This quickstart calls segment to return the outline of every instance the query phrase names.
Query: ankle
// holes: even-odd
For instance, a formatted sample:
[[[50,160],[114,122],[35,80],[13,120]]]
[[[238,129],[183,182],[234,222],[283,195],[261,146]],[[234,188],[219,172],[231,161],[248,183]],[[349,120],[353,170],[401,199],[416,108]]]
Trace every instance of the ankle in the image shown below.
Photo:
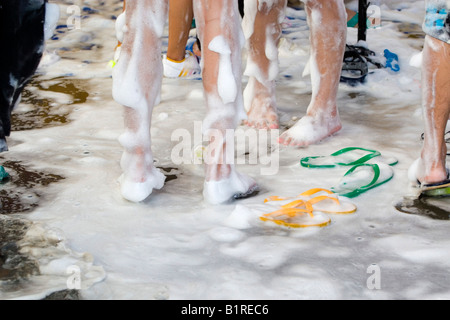
[[[229,178],[229,177],[231,173],[232,169],[230,165],[222,164],[211,164],[206,166],[206,175],[205,180],[209,182],[210,181],[220,181]]]
[[[170,78],[174,78],[179,77],[179,76],[183,69],[185,59],[180,60],[182,61],[177,61],[172,59],[168,57],[167,57],[163,60],[164,70],[164,76]]]

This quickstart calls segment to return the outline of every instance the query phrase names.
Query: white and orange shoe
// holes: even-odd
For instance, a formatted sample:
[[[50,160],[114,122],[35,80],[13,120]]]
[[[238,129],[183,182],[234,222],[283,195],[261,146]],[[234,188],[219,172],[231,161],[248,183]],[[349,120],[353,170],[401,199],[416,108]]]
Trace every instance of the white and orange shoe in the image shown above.
[[[164,76],[168,78],[201,78],[201,69],[199,61],[196,55],[192,52],[187,50],[185,58],[181,61],[176,61],[165,56],[163,60]]]

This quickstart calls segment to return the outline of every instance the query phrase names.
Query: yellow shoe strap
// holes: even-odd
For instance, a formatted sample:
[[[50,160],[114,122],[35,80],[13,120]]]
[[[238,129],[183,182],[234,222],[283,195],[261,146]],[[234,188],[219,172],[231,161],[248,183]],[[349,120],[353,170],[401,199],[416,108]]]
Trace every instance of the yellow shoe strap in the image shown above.
[[[320,192],[324,192],[328,194],[335,194],[331,191],[326,189],[320,188],[314,188],[300,194],[298,197],[308,197],[312,195]],[[274,196],[270,196],[264,200],[264,203],[271,201],[281,201],[286,200],[291,198],[293,197],[284,197]]]
[[[308,213],[313,218],[312,212],[308,210],[295,208],[291,208],[289,209],[282,209],[262,216],[259,218],[263,221],[269,221],[283,226],[295,228],[318,227],[323,227],[329,224],[330,220],[325,221],[311,224],[304,224],[292,222],[288,222],[284,220],[280,219],[275,219],[271,216],[275,215],[275,217],[284,215],[288,215],[289,217],[293,217],[300,214]]]
[[[282,201],[287,199],[289,198],[285,198],[276,196],[271,196],[267,198],[264,201],[264,203],[271,201]]]
[[[324,192],[329,194],[333,194],[333,192],[326,189],[320,188],[314,188],[300,194],[300,196],[310,196],[319,192]]]
[[[340,203],[339,199],[332,197],[327,196],[325,195],[321,195],[323,196],[318,196],[307,201],[309,203],[312,205],[317,203],[321,201],[327,200],[331,200],[335,202],[339,205],[340,205]]]
[[[308,204],[312,206],[317,203],[324,200],[331,200],[335,202],[336,202],[337,205],[341,205],[341,204],[338,198],[333,197],[329,197],[324,195],[322,196],[318,196],[307,201]],[[317,209],[325,213],[347,214],[353,213],[357,210],[356,206],[353,206],[353,209],[352,209],[348,211],[333,211],[323,210]]]
[[[167,60],[172,62],[175,63],[181,63],[185,61],[186,59],[187,58],[182,58],[184,59],[177,61],[179,60],[175,60],[170,58],[166,56]]]

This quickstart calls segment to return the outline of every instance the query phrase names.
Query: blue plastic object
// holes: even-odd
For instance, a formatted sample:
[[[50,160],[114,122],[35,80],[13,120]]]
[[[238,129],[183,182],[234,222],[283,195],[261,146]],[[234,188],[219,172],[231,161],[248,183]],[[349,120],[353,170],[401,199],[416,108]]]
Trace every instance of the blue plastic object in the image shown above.
[[[5,170],[3,166],[0,166],[0,182],[9,178],[9,175]]]
[[[387,49],[385,49],[384,52],[384,57],[386,58],[386,62],[385,66],[386,68],[390,68],[392,71],[396,72],[400,71],[400,68],[398,55],[392,52]]]

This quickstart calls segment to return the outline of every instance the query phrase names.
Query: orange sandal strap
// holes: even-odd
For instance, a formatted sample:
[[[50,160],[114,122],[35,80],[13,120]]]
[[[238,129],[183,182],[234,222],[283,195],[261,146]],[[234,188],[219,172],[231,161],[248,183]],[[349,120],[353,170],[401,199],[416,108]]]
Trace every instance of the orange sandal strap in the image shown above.
[[[308,213],[311,217],[315,217],[314,216],[311,210],[306,209],[294,208],[282,208],[282,209],[262,215],[265,217],[278,217],[283,216],[294,217],[300,214],[303,214]]]
[[[323,196],[318,196],[307,201],[309,204],[313,205],[321,201],[328,200],[332,200],[332,201],[336,202],[336,204],[340,205],[340,203],[339,199],[332,197],[330,197],[325,195],[321,195]]]
[[[319,192],[324,192],[329,194],[333,194],[333,192],[329,190],[321,188],[314,188],[300,194],[300,196],[310,196]]]

